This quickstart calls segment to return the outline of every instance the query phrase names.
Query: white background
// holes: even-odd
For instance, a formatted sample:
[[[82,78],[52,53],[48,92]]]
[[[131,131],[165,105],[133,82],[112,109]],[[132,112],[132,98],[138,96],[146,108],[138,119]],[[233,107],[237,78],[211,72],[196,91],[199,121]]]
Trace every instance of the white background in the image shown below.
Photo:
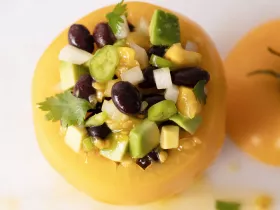
[[[109,0],[59,0],[0,0],[0,87],[1,92],[0,107],[0,129],[1,133],[0,148],[0,210],[91,210],[104,209],[105,206],[97,203],[68,185],[48,164],[42,156],[38,148],[33,132],[30,94],[32,75],[37,61],[45,49],[56,36],[66,27],[84,15],[96,9],[117,1]],[[188,197],[178,197],[169,201],[164,201],[144,207],[135,207],[135,209],[186,209],[186,205],[189,210],[213,210],[214,199],[221,198],[241,199],[244,203],[244,209],[252,209],[251,203],[253,198],[261,193],[266,193],[272,196],[276,204],[274,209],[280,210],[280,185],[280,169],[265,166],[252,160],[242,153],[238,151],[232,143],[227,142],[221,155],[213,167],[208,171],[203,179],[193,187],[192,191],[188,193]],[[180,12],[199,23],[208,32],[215,42],[222,57],[226,55],[240,37],[251,28],[271,19],[280,17],[280,0],[165,0],[151,0],[147,1],[158,4]],[[123,209],[122,207],[114,208],[106,206],[110,209]]]

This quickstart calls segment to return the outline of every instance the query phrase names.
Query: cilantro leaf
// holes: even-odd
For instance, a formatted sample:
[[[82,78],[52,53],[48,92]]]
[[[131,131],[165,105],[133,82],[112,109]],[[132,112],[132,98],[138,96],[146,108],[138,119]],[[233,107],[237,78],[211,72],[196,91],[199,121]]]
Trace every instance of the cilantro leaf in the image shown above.
[[[206,81],[204,80],[200,80],[194,87],[193,91],[198,101],[202,104],[202,103],[205,104],[206,104],[207,95],[205,93],[204,88],[206,84]]]
[[[127,5],[122,3],[125,1],[123,0],[115,6],[114,10],[106,15],[106,17],[108,21],[108,23],[114,34],[115,34],[118,32],[121,23],[124,23],[124,21],[121,16],[124,15],[126,15]]]
[[[47,111],[46,118],[48,120],[52,121],[56,121],[61,120],[63,128],[64,127],[74,125],[82,125],[84,121],[87,111],[92,108],[92,105],[86,100],[74,97],[69,90],[51,97],[46,98],[45,102],[38,103],[40,109],[44,111]]]
[[[216,210],[240,210],[241,204],[236,202],[231,202],[221,201],[217,200],[216,203]]]

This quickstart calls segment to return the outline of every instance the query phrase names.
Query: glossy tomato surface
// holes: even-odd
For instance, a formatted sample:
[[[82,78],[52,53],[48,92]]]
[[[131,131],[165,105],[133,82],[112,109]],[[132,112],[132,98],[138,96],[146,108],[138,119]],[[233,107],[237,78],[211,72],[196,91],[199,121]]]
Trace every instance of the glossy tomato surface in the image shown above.
[[[185,45],[187,40],[191,40],[198,43],[199,50],[203,58],[202,67],[208,70],[212,78],[207,86],[208,92],[208,101],[202,112],[203,119],[203,123],[194,136],[201,141],[201,144],[191,149],[179,151],[175,150],[170,151],[167,161],[163,164],[154,164],[145,170],[143,170],[134,163],[126,167],[119,165],[96,154],[90,154],[86,157],[83,152],[78,154],[73,152],[64,142],[63,135],[60,134],[60,126],[58,122],[56,123],[46,121],[44,117],[44,113],[36,107],[36,103],[44,101],[46,97],[54,95],[57,91],[56,88],[59,81],[59,63],[58,56],[59,52],[67,43],[67,36],[68,28],[63,31],[52,43],[41,57],[34,74],[32,90],[34,123],[37,139],[42,152],[51,165],[70,183],[78,189],[86,193],[95,199],[104,202],[123,205],[133,205],[145,203],[153,201],[179,193],[186,189],[194,180],[196,176],[200,175],[211,163],[218,154],[223,143],[225,135],[225,82],[222,63],[213,43],[203,30],[193,22],[179,14],[177,14],[180,20],[182,45]],[[128,20],[136,25],[142,16],[149,21],[154,11],[160,7],[151,4],[136,2],[128,2]],[[105,21],[105,14],[113,10],[113,6],[109,6],[93,12],[76,22],[84,25],[92,32],[95,25],[102,21]],[[187,133],[182,133],[182,136],[189,137]]]
[[[280,20],[275,20],[264,24],[252,30],[239,41],[229,54],[225,61],[226,76],[228,85],[227,108],[227,131],[232,139],[241,150],[258,160],[265,163],[273,165],[280,166],[280,131],[279,133],[280,121],[279,111],[280,103],[279,80],[270,75],[258,74],[252,76],[248,76],[249,73],[258,70],[273,70],[280,73],[280,56],[270,52],[268,48],[280,52],[280,42],[278,41],[280,34],[279,30],[280,24]]]

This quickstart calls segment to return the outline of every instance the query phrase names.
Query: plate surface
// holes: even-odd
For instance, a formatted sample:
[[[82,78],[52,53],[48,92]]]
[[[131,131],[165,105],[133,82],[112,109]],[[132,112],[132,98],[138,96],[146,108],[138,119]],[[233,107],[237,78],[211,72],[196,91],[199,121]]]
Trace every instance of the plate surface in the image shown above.
[[[130,208],[114,207],[97,203],[70,186],[51,168],[41,155],[36,142],[33,129],[30,99],[30,86],[34,68],[40,56],[56,35],[70,24],[91,11],[109,4],[116,3],[116,1],[110,0],[97,1],[87,0],[79,2],[73,0],[65,1],[57,1],[51,0],[42,2],[33,0],[20,1],[13,0],[0,3],[0,11],[3,17],[0,21],[3,31],[1,35],[2,40],[0,54],[2,63],[0,83],[3,101],[0,106],[2,111],[1,130],[2,136],[0,154],[0,165],[5,168],[0,170],[0,209],[9,210],[27,210],[34,209],[47,210],[51,209],[74,210],[81,209],[85,210],[100,209],[146,209],[185,209],[189,206],[196,210],[213,210],[214,199],[221,198],[235,199],[244,201],[244,210],[253,209],[252,203],[254,198],[260,194],[265,193],[273,197],[275,205],[273,209],[280,210],[280,184],[279,179],[280,169],[267,166],[257,162],[238,150],[231,142],[227,141],[221,154],[215,164],[210,168],[202,179],[193,185],[193,189],[178,197],[146,206]],[[268,20],[279,17],[280,1],[276,0],[265,1],[261,0],[233,1],[215,0],[211,1],[199,0],[152,0],[147,2],[155,3],[186,15],[200,24],[211,36],[223,57],[227,54],[241,36],[252,28]]]

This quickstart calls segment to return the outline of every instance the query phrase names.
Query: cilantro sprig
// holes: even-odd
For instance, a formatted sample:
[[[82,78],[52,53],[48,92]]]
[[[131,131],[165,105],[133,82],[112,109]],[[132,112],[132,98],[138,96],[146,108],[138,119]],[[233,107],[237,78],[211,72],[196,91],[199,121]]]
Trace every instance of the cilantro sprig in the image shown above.
[[[240,210],[241,206],[241,204],[236,202],[230,202],[218,200],[216,202],[216,210]]]
[[[108,13],[106,16],[108,23],[114,34],[117,34],[121,24],[125,22],[124,21],[121,16],[126,15],[127,15],[127,5],[122,3],[124,3],[124,0],[121,1],[121,2],[116,5],[112,12]]]
[[[47,111],[46,118],[47,120],[52,121],[57,121],[61,120],[62,126],[65,127],[73,125],[82,125],[84,122],[85,117],[88,110],[92,108],[92,105],[86,100],[73,96],[70,91],[66,91],[64,92],[51,97],[46,98],[45,102],[38,103],[39,108],[44,111]]]
[[[206,104],[207,94],[206,96],[204,88],[206,84],[206,81],[204,80],[200,80],[194,87],[193,91],[198,101],[202,104]]]

